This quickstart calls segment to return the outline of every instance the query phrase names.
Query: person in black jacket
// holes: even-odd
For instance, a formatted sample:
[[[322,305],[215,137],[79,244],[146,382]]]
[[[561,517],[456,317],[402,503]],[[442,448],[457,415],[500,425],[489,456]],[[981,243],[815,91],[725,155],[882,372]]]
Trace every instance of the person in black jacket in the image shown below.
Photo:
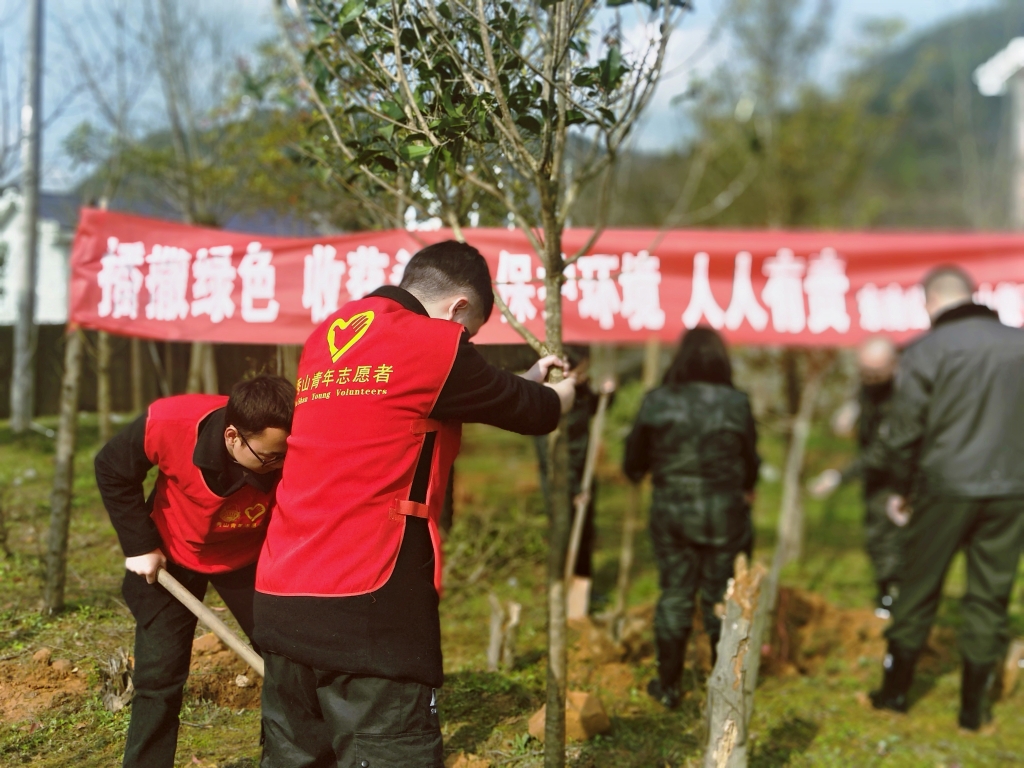
[[[651,682],[647,691],[669,708],[677,707],[681,699],[680,682],[698,589],[706,628],[715,657],[722,623],[713,610],[724,594],[738,554],[752,550],[751,504],[760,463],[756,448],[756,427],[747,395],[734,388],[728,352],[722,338],[711,328],[697,328],[687,332],[661,386],[647,394],[625,446],[624,471],[631,481],[638,482],[650,471],[654,490],[649,521],[661,588],[655,619],[659,677]]]
[[[1007,609],[1024,541],[1024,369],[1024,332],[1001,325],[995,312],[972,302],[973,287],[970,279],[960,268],[943,266],[924,278],[927,309],[932,319],[932,330],[906,349],[901,361],[892,411],[865,466],[888,470],[897,492],[889,501],[890,515],[902,522],[909,518],[905,548],[905,565],[900,595],[893,608],[882,688],[871,695],[875,708],[906,711],[915,664],[935,619],[947,570],[954,553],[963,548],[967,562],[967,586],[962,605],[961,652],[963,663],[959,725],[976,731],[989,717],[985,697],[1008,638]]]
[[[813,496],[824,499],[842,484],[858,479],[862,480],[865,511],[865,545],[874,570],[877,587],[876,617],[890,619],[892,605],[898,594],[901,569],[903,530],[892,521],[886,511],[887,500],[892,494],[887,471],[865,467],[865,459],[892,407],[895,374],[898,360],[898,352],[891,339],[883,336],[869,338],[858,350],[858,366],[861,385],[858,398],[857,441],[859,453],[856,459],[841,471],[834,469],[826,470],[814,480],[810,489]]]
[[[97,486],[125,556],[124,601],[136,620],[133,681],[135,690],[123,761],[124,768],[171,768],[174,762],[183,691],[188,675],[197,618],[156,580],[161,569],[165,569],[201,601],[212,584],[248,638],[253,636],[253,601],[256,565],[270,517],[293,415],[295,390],[291,383],[277,376],[262,375],[237,383],[229,397],[194,394],[161,399],[102,447],[94,460]],[[143,488],[148,474],[155,465],[158,469],[157,484],[147,498]]]

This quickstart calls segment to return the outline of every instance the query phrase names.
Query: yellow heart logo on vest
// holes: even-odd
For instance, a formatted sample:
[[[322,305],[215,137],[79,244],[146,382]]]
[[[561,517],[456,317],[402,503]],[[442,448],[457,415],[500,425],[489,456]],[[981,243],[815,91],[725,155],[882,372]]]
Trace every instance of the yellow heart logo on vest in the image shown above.
[[[266,507],[262,504],[257,504],[245,509],[245,514],[251,521],[255,522],[266,513]]]
[[[365,335],[374,318],[374,312],[368,310],[354,315],[346,320],[341,318],[335,320],[330,327],[327,334],[327,339],[333,362],[335,362],[358,341]],[[338,333],[346,331],[350,332],[350,337],[339,348],[338,341]]]

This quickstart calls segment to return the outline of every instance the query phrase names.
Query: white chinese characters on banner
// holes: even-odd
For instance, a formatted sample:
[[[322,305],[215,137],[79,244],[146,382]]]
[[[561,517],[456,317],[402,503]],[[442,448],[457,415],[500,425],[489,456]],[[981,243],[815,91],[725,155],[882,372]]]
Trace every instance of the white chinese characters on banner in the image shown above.
[[[835,250],[831,248],[823,248],[817,258],[811,257],[804,283],[808,304],[807,328],[813,333],[818,334],[830,329],[843,333],[849,332],[851,322],[847,309],[846,295],[850,287],[850,281],[846,274],[846,262],[839,258]]]
[[[317,244],[312,247],[311,253],[304,257],[304,268],[302,302],[304,308],[310,310],[312,323],[319,323],[338,310],[343,277],[347,268],[344,262],[336,259],[337,251],[333,246]]]
[[[576,263],[580,275],[578,286],[580,297],[577,306],[580,318],[597,320],[600,327],[605,330],[614,328],[614,316],[623,308],[612,273],[618,270],[620,261],[618,256],[602,254],[581,257]]]
[[[709,274],[710,256],[706,253],[702,252],[695,255],[694,259],[691,295],[689,303],[682,316],[682,320],[686,328],[691,329],[697,327],[702,318],[706,318],[708,324],[715,329],[721,329],[725,321],[725,314],[715,299],[711,289]]]
[[[904,332],[912,330],[924,330],[931,326],[925,306],[924,290],[919,284],[906,289],[894,282],[881,289],[873,283],[867,283],[856,292],[860,328],[871,333],[886,332]]]
[[[762,269],[763,274],[768,278],[761,295],[762,301],[770,308],[773,328],[778,333],[802,333],[806,326],[806,316],[804,304],[803,277],[805,269],[804,259],[796,257],[791,249],[783,248],[778,250],[776,256],[765,259]]]
[[[994,287],[989,283],[981,283],[975,295],[976,302],[987,306],[998,314],[1001,323],[1008,326],[1018,328],[1024,327],[1024,285],[1011,282],[1000,282]]]
[[[190,266],[192,255],[187,250],[171,246],[154,245],[146,259],[149,269],[145,277],[145,285],[150,297],[145,309],[146,318],[153,320],[173,321],[186,319],[189,315],[190,305],[187,297]]]
[[[576,263],[564,267],[563,273],[565,278],[560,293],[568,302],[577,302],[579,298],[578,277]],[[538,266],[535,273],[538,284],[536,288],[536,298],[543,304],[547,297],[546,287],[543,283],[546,275],[546,267]],[[546,310],[542,310],[541,315],[546,319],[547,315]],[[563,252],[562,256],[563,261],[567,258]]]
[[[387,279],[386,271],[389,265],[390,259],[389,255],[380,251],[376,246],[358,246],[355,250],[348,253],[346,258],[348,266],[348,279],[345,286],[351,300],[356,300],[362,298],[386,283]]]
[[[263,249],[260,242],[252,242],[247,246],[247,251],[238,268],[238,274],[242,279],[241,316],[244,321],[254,323],[271,323],[275,321],[281,308],[275,297],[276,285],[276,269],[272,263],[272,252]]]
[[[499,254],[499,258],[496,279],[498,293],[512,315],[520,323],[532,320],[537,316],[537,308],[533,301],[537,294],[537,288],[531,281],[533,272],[531,255],[513,253],[503,250]],[[501,322],[508,322],[503,313]]]
[[[725,327],[733,331],[740,329],[745,319],[755,331],[762,331],[767,327],[768,319],[768,314],[758,301],[755,294],[752,283],[752,255],[745,251],[737,254],[735,261],[732,296],[724,317]]]
[[[389,277],[389,283],[394,286],[398,286],[402,281],[407,264],[412,259],[412,254],[407,250],[403,248],[398,250],[395,256],[395,263],[392,268]]]
[[[236,270],[232,264],[233,246],[218,246],[207,249],[203,248],[198,250],[192,268],[194,282],[192,288],[193,299],[191,307],[192,316],[208,315],[212,323],[219,323],[234,316],[235,305],[232,299]]]
[[[138,295],[143,283],[143,275],[140,269],[145,260],[145,247],[142,242],[130,243],[120,243],[116,237],[109,237],[107,243],[107,253],[100,259],[101,268],[97,277],[98,284],[101,290],[101,299],[97,310],[100,317],[111,317],[115,319],[125,317],[136,319],[138,315]]]
[[[665,313],[660,305],[660,285],[661,281],[660,260],[657,256],[651,256],[645,249],[635,254],[623,253],[622,272],[617,280],[622,288],[622,316],[627,319],[629,326],[633,331],[648,330],[661,330],[665,324]]]

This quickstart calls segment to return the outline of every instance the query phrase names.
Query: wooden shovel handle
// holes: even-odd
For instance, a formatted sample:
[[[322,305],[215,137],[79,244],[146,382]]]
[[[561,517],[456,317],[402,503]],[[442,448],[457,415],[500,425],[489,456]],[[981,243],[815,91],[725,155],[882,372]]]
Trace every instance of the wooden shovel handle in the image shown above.
[[[264,663],[262,658],[228,626],[178,581],[164,569],[158,571],[158,582],[187,608],[222,641],[263,678],[264,675]]]

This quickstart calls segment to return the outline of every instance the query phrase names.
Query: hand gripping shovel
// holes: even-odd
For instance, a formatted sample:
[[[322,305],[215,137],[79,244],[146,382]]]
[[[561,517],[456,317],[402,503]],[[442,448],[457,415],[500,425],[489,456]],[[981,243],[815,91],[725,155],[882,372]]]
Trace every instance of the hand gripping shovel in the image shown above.
[[[264,675],[264,661],[255,651],[218,617],[169,573],[163,569],[159,569],[157,578],[159,583],[186,607],[223,642],[263,678]]]

